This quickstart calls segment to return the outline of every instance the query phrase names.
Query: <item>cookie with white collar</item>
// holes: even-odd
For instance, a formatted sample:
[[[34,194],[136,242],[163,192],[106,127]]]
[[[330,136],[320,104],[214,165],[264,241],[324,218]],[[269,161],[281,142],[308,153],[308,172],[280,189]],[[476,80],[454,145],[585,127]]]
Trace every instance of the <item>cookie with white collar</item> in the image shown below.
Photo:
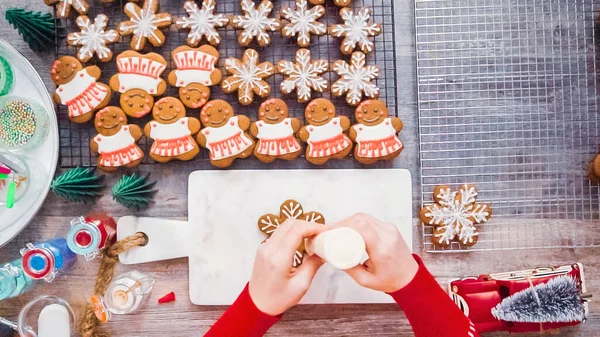
[[[359,105],[356,110],[355,115],[357,123],[350,127],[349,136],[356,144],[354,151],[354,157],[359,163],[366,164],[372,164],[382,160],[393,160],[401,153],[404,148],[403,144],[398,137],[398,133],[403,129],[403,123],[398,117],[389,117],[389,112],[384,102],[380,100],[367,100]]]
[[[250,134],[258,140],[254,152],[254,156],[261,161],[266,163],[270,163],[277,159],[288,160],[293,160],[299,157],[302,152],[302,147],[301,143],[295,136],[302,126],[301,122],[296,118],[290,118],[287,104],[282,99],[269,99],[261,104],[258,114],[259,120],[251,124],[250,130]]]

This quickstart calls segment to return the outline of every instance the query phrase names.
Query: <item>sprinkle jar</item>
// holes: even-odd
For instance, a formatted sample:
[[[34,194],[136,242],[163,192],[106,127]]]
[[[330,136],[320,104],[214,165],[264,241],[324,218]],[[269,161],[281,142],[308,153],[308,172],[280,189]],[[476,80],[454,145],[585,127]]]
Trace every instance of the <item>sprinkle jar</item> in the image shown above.
[[[0,149],[12,150],[33,149],[39,146],[45,139],[48,133],[49,127],[48,112],[44,109],[36,102],[26,98],[14,96],[5,96],[0,98]]]

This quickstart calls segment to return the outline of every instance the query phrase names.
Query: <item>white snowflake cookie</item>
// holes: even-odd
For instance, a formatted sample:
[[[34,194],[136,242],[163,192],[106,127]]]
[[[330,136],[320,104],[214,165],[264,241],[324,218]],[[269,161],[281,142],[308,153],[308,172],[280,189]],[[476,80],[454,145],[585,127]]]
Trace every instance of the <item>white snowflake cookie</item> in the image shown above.
[[[273,75],[275,70],[273,64],[268,62],[259,63],[259,53],[252,49],[247,49],[244,54],[243,59],[230,58],[225,61],[225,68],[231,75],[222,81],[222,88],[227,94],[238,90],[238,99],[240,104],[245,105],[251,104],[254,100],[255,94],[261,97],[266,97],[271,93],[270,85],[264,80]]]
[[[334,25],[329,28],[329,35],[336,37],[344,37],[341,47],[342,54],[350,55],[358,47],[364,53],[368,53],[372,52],[374,48],[374,44],[371,38],[380,35],[382,31],[381,25],[377,24],[370,24],[371,12],[369,9],[365,8],[360,9],[357,14],[354,14],[352,10],[348,8],[344,8],[340,10],[340,15],[344,23]]]
[[[339,7],[346,7],[350,5],[351,4],[351,0],[333,0],[334,4]],[[310,3],[316,5],[321,5],[325,4],[326,0],[309,0]]]
[[[113,56],[113,51],[106,45],[118,42],[120,35],[116,30],[105,30],[108,23],[108,16],[101,14],[95,18],[93,22],[86,16],[79,16],[76,20],[76,24],[82,31],[68,34],[67,39],[69,45],[74,46],[80,46],[77,56],[81,62],[88,62],[95,53],[102,62],[107,62],[111,60]]]
[[[326,25],[318,21],[326,12],[324,7],[320,5],[315,6],[309,9],[307,0],[296,0],[296,9],[286,8],[281,11],[283,18],[290,22],[282,27],[282,35],[289,38],[297,36],[297,42],[300,47],[309,47],[311,35],[321,36],[324,35],[327,31]]]
[[[226,27],[229,23],[229,18],[222,14],[214,14],[215,6],[215,0],[204,0],[201,8],[193,1],[186,1],[184,4],[184,8],[188,15],[177,20],[176,25],[178,29],[183,30],[189,29],[187,40],[188,45],[192,47],[197,47],[204,38],[205,40],[213,46],[217,46],[221,41],[220,35],[217,31],[216,28]]]
[[[273,5],[271,1],[267,0],[263,0],[258,6],[251,0],[242,0],[241,4],[243,15],[234,16],[230,23],[234,28],[242,30],[238,38],[238,41],[241,46],[249,46],[252,41],[256,39],[260,47],[268,46],[271,42],[271,37],[268,32],[277,31],[281,28],[281,24],[279,20],[269,17],[273,9]]]
[[[170,14],[166,13],[157,13],[159,6],[159,0],[145,0],[142,8],[135,4],[130,2],[124,6],[124,12],[131,20],[120,23],[118,30],[121,35],[133,35],[130,45],[133,50],[139,51],[143,49],[148,40],[155,47],[162,46],[167,39],[160,29],[169,27],[172,23],[172,18]]]
[[[423,207],[420,213],[420,220],[426,225],[435,227],[433,232],[432,239],[433,244],[438,247],[446,247],[450,245],[452,241],[457,240],[462,244],[466,246],[472,246],[477,243],[479,235],[476,225],[487,222],[491,218],[492,212],[489,204],[479,203],[476,199],[478,195],[477,189],[472,185],[465,184],[457,191],[452,191],[452,189],[446,186],[436,186],[433,193],[435,203]]]
[[[298,101],[302,103],[310,101],[312,97],[312,90],[322,93],[327,89],[328,85],[327,81],[321,75],[328,71],[329,65],[328,60],[323,60],[311,61],[311,52],[307,49],[299,49],[296,54],[296,63],[284,60],[279,62],[277,66],[278,72],[286,77],[281,84],[282,93],[289,94],[295,90],[297,91]]]
[[[44,3],[49,6],[53,6],[56,5],[56,17],[60,19],[64,19],[69,17],[73,8],[78,14],[83,15],[87,14],[89,9],[89,3],[85,0],[44,0]]]
[[[378,66],[366,65],[366,55],[361,52],[354,52],[349,63],[343,60],[336,61],[333,66],[333,71],[337,73],[340,77],[332,86],[332,92],[334,96],[341,96],[345,94],[347,103],[353,106],[357,106],[361,102],[363,95],[373,99],[379,97],[379,87],[371,81],[376,79],[380,73]]]

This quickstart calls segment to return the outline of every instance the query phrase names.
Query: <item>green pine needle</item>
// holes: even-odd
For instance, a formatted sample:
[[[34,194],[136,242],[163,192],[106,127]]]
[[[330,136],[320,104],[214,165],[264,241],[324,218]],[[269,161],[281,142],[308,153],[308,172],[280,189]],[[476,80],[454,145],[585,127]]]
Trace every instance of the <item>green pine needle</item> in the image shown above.
[[[152,189],[156,183],[147,181],[150,175],[142,176],[134,174],[129,175],[125,175],[113,186],[112,191],[113,200],[128,208],[139,210],[147,207],[152,200],[157,191]]]
[[[85,203],[101,195],[100,190],[104,187],[103,183],[104,176],[95,176],[95,168],[87,168],[77,167],[67,171],[53,180],[50,187],[55,194],[60,197],[73,202],[83,202]]]
[[[56,35],[56,27],[55,20],[50,13],[44,14],[40,12],[35,12],[21,8],[11,8],[6,11],[5,18],[13,27],[17,29],[19,33],[28,44],[33,51],[38,52],[48,51],[55,47],[56,43],[55,39]]]

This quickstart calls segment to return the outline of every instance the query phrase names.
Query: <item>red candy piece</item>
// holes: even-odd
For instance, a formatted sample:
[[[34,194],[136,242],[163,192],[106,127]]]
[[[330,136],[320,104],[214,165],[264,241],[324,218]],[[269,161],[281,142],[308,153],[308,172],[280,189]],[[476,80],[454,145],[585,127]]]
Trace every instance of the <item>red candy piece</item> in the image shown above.
[[[173,302],[176,300],[176,296],[174,292],[170,292],[170,293],[164,296],[158,300],[158,303],[161,304]]]

